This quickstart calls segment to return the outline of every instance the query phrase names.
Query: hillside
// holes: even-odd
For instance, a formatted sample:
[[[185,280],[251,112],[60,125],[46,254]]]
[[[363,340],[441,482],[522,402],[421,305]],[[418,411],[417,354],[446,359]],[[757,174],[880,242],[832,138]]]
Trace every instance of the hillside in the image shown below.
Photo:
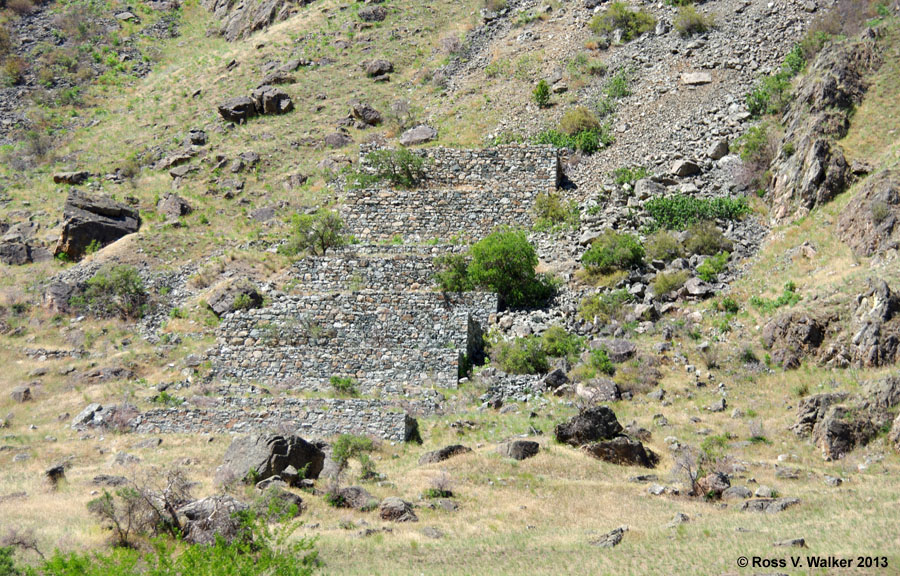
[[[6,0],[0,7],[0,576],[7,558],[40,574],[151,573],[154,540],[187,563],[219,534],[238,556],[187,569],[190,573],[257,573],[270,561],[324,574],[900,574],[895,512],[900,504],[900,234],[900,2],[862,0],[647,2],[493,0],[415,1],[58,1]],[[825,569],[791,566],[791,557],[875,558],[875,564]],[[68,553],[94,555],[92,571],[52,567]],[[265,530],[248,535],[231,512],[249,507]],[[298,560],[309,545],[318,559]]]

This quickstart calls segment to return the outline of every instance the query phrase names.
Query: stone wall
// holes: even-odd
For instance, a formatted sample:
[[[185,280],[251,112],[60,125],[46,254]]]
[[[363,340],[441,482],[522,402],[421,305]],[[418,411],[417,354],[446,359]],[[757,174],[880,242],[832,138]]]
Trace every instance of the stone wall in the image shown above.
[[[385,292],[365,291],[354,293],[313,294],[300,296],[278,295],[265,308],[235,312],[226,316],[219,327],[215,367],[220,376],[250,382],[287,384],[298,390],[330,391],[329,379],[333,376],[348,376],[358,381],[358,390],[365,394],[404,395],[408,386],[427,387],[431,386],[456,387],[459,357],[464,352],[477,356],[481,343],[478,333],[498,307],[494,294],[476,293],[446,295],[434,292]]]
[[[140,415],[132,422],[137,433],[179,433],[183,434],[216,433],[280,432],[295,433],[307,438],[325,439],[340,434],[364,435],[399,442],[409,439],[417,428],[416,420],[396,407],[374,400],[348,399],[248,398],[224,398],[216,401],[217,406],[200,408],[172,408],[151,410]]]
[[[463,186],[470,187],[489,187],[504,190],[529,190],[535,192],[547,192],[555,190],[559,185],[562,173],[557,149],[553,146],[509,145],[477,149],[425,148],[411,151],[425,158],[425,180],[422,187],[435,188]],[[367,166],[366,155],[379,147],[373,144],[362,144],[360,148],[360,166],[364,171]]]
[[[434,259],[442,255],[462,251],[464,247],[449,245],[430,246],[414,245],[385,246],[381,245],[349,246],[322,257],[309,256],[295,263],[290,274],[298,282],[296,290],[322,292],[376,290],[398,291],[430,289],[434,287]]]

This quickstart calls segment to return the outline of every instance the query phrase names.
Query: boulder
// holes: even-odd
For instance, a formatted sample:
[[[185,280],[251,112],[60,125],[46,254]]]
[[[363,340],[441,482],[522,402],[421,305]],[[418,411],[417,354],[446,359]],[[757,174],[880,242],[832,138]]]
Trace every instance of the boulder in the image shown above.
[[[575,392],[577,396],[592,404],[607,402],[614,402],[621,399],[621,394],[618,385],[612,380],[605,378],[596,378],[585,384],[578,382],[575,387]]]
[[[708,84],[712,82],[712,77],[710,73],[704,72],[686,72],[681,75],[682,83],[689,86],[694,86]]]
[[[190,129],[188,136],[188,142],[193,146],[203,146],[207,144],[208,140],[207,135],[205,131],[201,129]]]
[[[278,521],[283,520],[287,517],[295,518],[301,515],[303,508],[303,501],[300,496],[289,491],[280,486],[275,485],[262,489],[262,494],[254,503],[254,507],[259,513],[263,517]]]
[[[419,522],[411,504],[399,498],[393,497],[387,497],[381,503],[379,509],[379,514],[382,520],[397,522]]]
[[[700,166],[694,162],[687,160],[678,160],[672,165],[671,174],[677,177],[686,177],[695,175],[701,172]]]
[[[591,545],[601,548],[612,548],[620,544],[628,527],[624,526],[612,530],[612,531],[590,541]]]
[[[215,543],[217,537],[221,537],[227,542],[233,541],[236,537],[245,534],[245,529],[236,513],[249,509],[248,505],[229,495],[222,495],[211,496],[185,505],[178,509],[178,514],[188,519],[184,522],[185,540],[189,543],[201,545],[210,545]]]
[[[419,460],[419,465],[433,464],[441,462],[455,456],[471,452],[471,449],[462,445],[450,445],[438,450],[428,452],[422,455]]]
[[[517,440],[503,443],[498,446],[498,451],[502,456],[521,461],[532,457],[538,454],[540,447],[537,442],[524,440]]]
[[[364,62],[364,69],[367,76],[372,77],[376,77],[385,75],[394,71],[393,63],[387,60],[380,59]]]
[[[421,144],[434,140],[438,134],[437,130],[429,126],[423,124],[410,129],[401,134],[399,139],[399,143],[404,146],[409,146]]]
[[[369,126],[375,126],[381,124],[383,120],[382,114],[373,107],[367,103],[356,102],[351,105],[350,116]]]
[[[257,87],[260,88],[267,86],[271,86],[287,84],[292,84],[296,82],[296,78],[291,74],[283,70],[276,70],[266,75]]]
[[[218,113],[227,121],[242,124],[257,114],[257,109],[254,100],[246,96],[231,98],[225,101],[218,106]]]
[[[192,208],[188,202],[183,198],[175,194],[165,193],[159,201],[157,205],[157,211],[164,216],[168,220],[176,220],[181,217],[191,213]]]
[[[725,491],[730,488],[730,481],[726,475],[716,472],[707,475],[697,481],[697,489],[699,494],[709,499],[720,499]]]
[[[348,508],[364,511],[371,510],[378,506],[378,501],[367,491],[363,487],[352,486],[339,489],[334,496],[338,506]]]
[[[619,339],[602,339],[592,341],[589,346],[593,349],[605,349],[611,362],[618,363],[624,362],[633,357],[636,351],[636,347],[634,343],[627,340]]]
[[[776,317],[765,325],[762,332],[763,345],[772,351],[771,355],[774,361],[786,369],[798,368],[804,356],[814,353],[822,344],[825,338],[827,323],[802,312],[789,312]]]
[[[137,210],[119,203],[106,196],[92,197],[76,190],[71,190],[66,200],[63,213],[64,220],[61,234],[55,252],[56,257],[62,254],[73,260],[81,258],[90,244],[98,243],[101,247],[112,243],[129,234],[137,232],[140,226],[140,216]]]
[[[773,513],[782,512],[788,508],[799,504],[800,500],[796,498],[759,498],[745,501],[741,506],[742,511]]]
[[[648,468],[654,468],[659,460],[657,455],[644,447],[641,442],[624,436],[619,436],[611,440],[592,443],[582,447],[588,454],[600,460],[618,465],[641,466]]]
[[[294,107],[293,103],[289,95],[279,88],[272,86],[264,86],[254,89],[251,93],[251,97],[255,105],[257,113],[264,115],[274,115],[283,114],[292,111]]]
[[[32,399],[32,395],[30,387],[26,386],[18,386],[14,387],[10,393],[10,397],[14,402],[21,403],[27,402]]]
[[[608,406],[595,406],[584,410],[567,422],[557,425],[555,431],[555,437],[558,442],[575,446],[579,446],[600,440],[608,440],[622,434],[623,428],[618,421],[614,412]]]
[[[563,369],[559,368],[555,368],[541,380],[541,385],[544,389],[552,391],[557,389],[565,384],[569,383],[569,379]]]
[[[729,144],[727,140],[721,139],[712,143],[707,150],[706,154],[708,158],[715,161],[721,159],[729,153]]]
[[[874,414],[861,409],[851,409],[841,405],[830,406],[822,418],[815,425],[812,432],[813,441],[821,450],[824,458],[828,460],[836,460],[841,458],[859,445],[864,445],[876,436],[882,424],[874,418]]]
[[[696,298],[705,298],[715,294],[715,289],[709,284],[697,277],[690,277],[685,283],[680,291],[682,296]]]
[[[848,398],[848,394],[844,393],[825,393],[809,396],[804,398],[799,401],[797,411],[797,418],[795,423],[790,429],[799,436],[806,436],[812,433],[814,427],[825,415],[829,407],[844,401]]]
[[[306,470],[306,478],[317,478],[321,472],[324,465],[325,455],[320,448],[297,436],[263,435],[249,435],[235,438],[225,453],[223,464],[216,470],[216,481],[221,484],[236,480],[246,482],[252,480],[257,481],[278,475],[289,466],[293,466],[296,470]]]
[[[743,486],[731,486],[722,492],[722,498],[728,500],[734,500],[738,499],[742,500],[751,498],[753,494],[749,489]]]
[[[327,147],[335,149],[344,147],[353,143],[353,140],[351,136],[345,132],[341,131],[338,131],[325,135],[324,142]]]
[[[86,171],[75,171],[71,172],[62,172],[53,174],[53,180],[56,184],[79,185],[84,183],[91,177],[91,173]]]
[[[257,288],[250,280],[241,279],[225,281],[213,288],[207,299],[208,305],[218,317],[239,309],[252,308],[262,307],[263,299]]]
[[[103,409],[102,404],[96,403],[90,404],[72,419],[71,426],[73,428],[86,425],[90,423],[94,420],[96,414]]]
[[[3,239],[0,243],[0,262],[13,266],[20,266],[33,262],[32,248],[27,242],[20,239],[14,240]]]
[[[387,16],[387,10],[385,7],[378,5],[368,5],[359,9],[358,14],[359,18],[365,22],[380,22],[385,20]]]

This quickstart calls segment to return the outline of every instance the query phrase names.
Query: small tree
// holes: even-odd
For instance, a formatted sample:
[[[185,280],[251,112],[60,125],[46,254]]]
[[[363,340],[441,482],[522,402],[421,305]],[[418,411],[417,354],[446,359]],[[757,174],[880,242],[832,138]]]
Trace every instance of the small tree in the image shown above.
[[[529,306],[547,298],[552,294],[553,288],[550,284],[537,276],[535,269],[538,263],[538,256],[523,231],[506,228],[500,228],[471,247],[472,261],[468,268],[468,277],[474,285],[496,292],[504,304],[513,307]]]
[[[436,268],[435,279],[442,292],[464,292],[472,290],[473,286],[471,281],[468,276],[468,272],[469,260],[463,254],[451,254],[434,259]]]
[[[546,108],[550,102],[550,85],[542,78],[537,84],[533,91],[533,97],[535,101],[540,108]]]
[[[630,234],[624,233],[618,233],[607,229],[601,236],[596,239],[582,257],[582,262],[588,270],[606,274],[618,270],[626,270],[642,263],[644,255],[644,250],[638,238]]]
[[[425,162],[422,157],[404,148],[397,150],[377,150],[370,152],[365,156],[364,164],[369,168],[360,170],[356,175],[356,183],[363,186],[385,182],[401,188],[413,188],[425,178]]]
[[[139,273],[134,267],[126,265],[118,265],[101,269],[87,281],[86,286],[82,294],[73,296],[69,304],[76,308],[85,308],[97,315],[104,316],[113,316],[117,315],[123,318],[140,318],[144,313],[148,297],[143,281]]]
[[[320,207],[314,214],[295,214],[292,218],[292,235],[286,244],[279,249],[284,253],[291,255],[304,251],[308,251],[315,255],[324,255],[328,249],[336,248],[345,244],[345,239],[343,235],[344,223],[337,213]]]

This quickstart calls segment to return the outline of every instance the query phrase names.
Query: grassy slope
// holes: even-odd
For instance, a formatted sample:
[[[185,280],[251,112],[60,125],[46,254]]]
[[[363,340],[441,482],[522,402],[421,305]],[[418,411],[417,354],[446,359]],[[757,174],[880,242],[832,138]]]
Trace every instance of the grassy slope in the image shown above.
[[[900,460],[879,440],[838,463],[823,462],[817,449],[796,439],[786,428],[793,422],[798,389],[851,389],[879,373],[850,370],[835,373],[809,365],[790,373],[748,374],[736,355],[748,344],[762,357],[758,334],[766,319],[746,303],[752,295],[775,296],[786,281],[796,281],[804,298],[797,307],[816,307],[815,295],[855,294],[873,272],[898,281],[896,270],[876,262],[857,262],[833,234],[836,216],[852,195],[852,191],[798,223],[778,230],[731,293],[743,307],[727,333],[720,330],[723,315],[702,304],[702,335],[721,351],[721,367],[712,371],[727,386],[729,411],[713,415],[703,409],[719,397],[715,387],[696,388],[681,365],[664,365],[662,383],[673,403],[666,407],[642,398],[613,406],[623,423],[633,420],[654,432],[649,445],[664,457],[657,473],[664,478],[671,466],[663,440],[669,435],[696,446],[702,442],[701,428],[747,440],[752,419],[760,421],[771,443],[736,447],[730,452],[749,469],[737,482],[755,489],[750,477],[804,503],[778,516],[755,515],[685,499],[647,496],[646,486],[626,481],[643,470],[604,465],[548,440],[554,424],[575,413],[567,401],[552,399],[547,407],[523,407],[521,416],[475,411],[423,421],[424,446],[383,446],[376,463],[390,485],[365,485],[377,496],[399,495],[415,501],[440,469],[450,473],[461,509],[453,514],[419,508],[420,523],[390,526],[394,531],[362,539],[355,535],[363,522],[380,527],[376,515],[328,509],[320,498],[307,495],[306,534],[316,535],[327,574],[338,574],[598,574],[745,573],[734,566],[738,555],[784,557],[792,552],[772,547],[772,541],[806,537],[810,554],[888,554],[892,568],[881,573],[898,573],[900,544],[895,525],[900,499]],[[138,437],[110,434],[82,439],[56,418],[62,412],[76,413],[86,402],[148,397],[152,383],[178,378],[176,358],[205,344],[193,341],[160,357],[152,347],[137,341],[123,349],[121,341],[133,337],[127,325],[116,322],[73,324],[34,307],[12,321],[27,330],[21,338],[3,337],[0,358],[5,373],[0,415],[15,414],[0,444],[27,448],[33,457],[26,463],[11,463],[13,451],[0,451],[0,495],[26,490],[28,499],[0,501],[0,525],[34,527],[46,547],[76,548],[99,545],[105,537],[85,513],[94,474],[124,472],[106,463],[120,449],[139,455],[148,464],[183,463],[200,483],[198,493],[211,492],[210,475],[227,446],[227,438],[167,437],[160,449],[134,449]],[[96,94],[99,125],[76,132],[67,149],[92,169],[116,167],[128,153],[163,143],[171,149],[188,128],[214,122],[216,102],[225,95],[246,92],[260,76],[258,65],[277,55],[285,58],[294,39],[311,29],[337,30],[350,15],[328,1],[248,42],[231,45],[204,36],[209,17],[193,4],[186,5],[184,35],[166,48],[156,71],[147,79],[116,94]],[[209,131],[215,151],[231,156],[251,146],[268,160],[259,174],[248,177],[248,195],[258,203],[283,199],[299,204],[327,195],[321,176],[302,194],[284,194],[278,180],[293,170],[310,171],[327,151],[290,147],[290,140],[325,133],[353,98],[364,95],[383,106],[400,86],[418,104],[440,116],[459,104],[442,103],[433,89],[414,80],[417,69],[442,57],[430,54],[438,33],[415,40],[419,45],[384,44],[390,25],[358,33],[383,35],[373,44],[403,64],[391,87],[367,83],[352,65],[362,54],[341,56],[324,47],[321,54],[341,57],[332,67],[298,73],[298,84],[288,87],[298,109],[289,117],[259,120],[223,135]],[[214,247],[280,231],[263,229],[243,218],[241,205],[206,196],[202,177],[180,191],[200,208],[183,229],[157,230],[153,221],[134,242],[165,265],[205,256]],[[896,113],[887,105],[899,96],[894,62],[881,69],[845,143],[852,158],[876,156],[882,165],[897,161]],[[5,391],[14,383],[35,380],[27,375],[36,365],[17,352],[20,346],[69,347],[78,333],[93,340],[94,359],[48,362],[33,404],[13,405]],[[132,361],[147,381],[84,386],[58,374],[62,367]],[[516,464],[494,454],[493,443],[528,431],[531,424],[545,432],[544,451],[534,459]],[[58,213],[63,197],[48,181],[47,172],[11,191],[19,207],[24,200],[47,211],[46,223]],[[472,3],[422,7],[422,3],[393,2],[412,23],[438,20],[468,23]],[[30,282],[55,272],[57,263],[12,270],[0,280],[6,299],[24,299]],[[137,195],[148,212],[155,195],[169,189],[169,175],[145,171],[125,193]],[[475,452],[436,466],[417,467],[421,452],[457,441],[475,448]],[[68,483],[55,493],[43,486],[39,475],[48,463],[74,455]],[[593,537],[625,523],[631,528],[621,546],[600,551],[587,543]],[[791,455],[785,465],[803,470],[802,480],[775,479],[774,466],[781,454]],[[704,369],[695,341],[681,333],[676,348]],[[187,321],[172,322],[169,331],[203,332],[199,311]],[[812,259],[784,255],[808,239],[818,250]],[[479,429],[460,435],[448,425],[459,418],[475,421]],[[692,521],[676,529],[664,526],[677,511],[688,514]],[[313,113],[317,92],[328,92],[327,111]],[[437,526],[446,536],[434,541],[421,534],[423,526]],[[840,489],[824,485],[824,474],[847,478]],[[458,402],[473,405],[477,390],[462,390]],[[671,426],[653,427],[652,417],[661,412]],[[233,57],[241,62],[229,75],[222,68]],[[640,345],[648,349],[660,336],[642,336]],[[183,60],[185,46],[199,46],[189,61]],[[732,420],[731,407],[752,415]],[[201,99],[188,98],[196,86],[204,90]],[[443,128],[462,121],[448,114]],[[185,253],[166,252],[182,241]],[[210,227],[199,224],[200,214],[210,217]],[[358,527],[348,530],[340,525],[348,519]],[[885,457],[867,465],[867,455]],[[540,417],[526,418],[532,408]]]

